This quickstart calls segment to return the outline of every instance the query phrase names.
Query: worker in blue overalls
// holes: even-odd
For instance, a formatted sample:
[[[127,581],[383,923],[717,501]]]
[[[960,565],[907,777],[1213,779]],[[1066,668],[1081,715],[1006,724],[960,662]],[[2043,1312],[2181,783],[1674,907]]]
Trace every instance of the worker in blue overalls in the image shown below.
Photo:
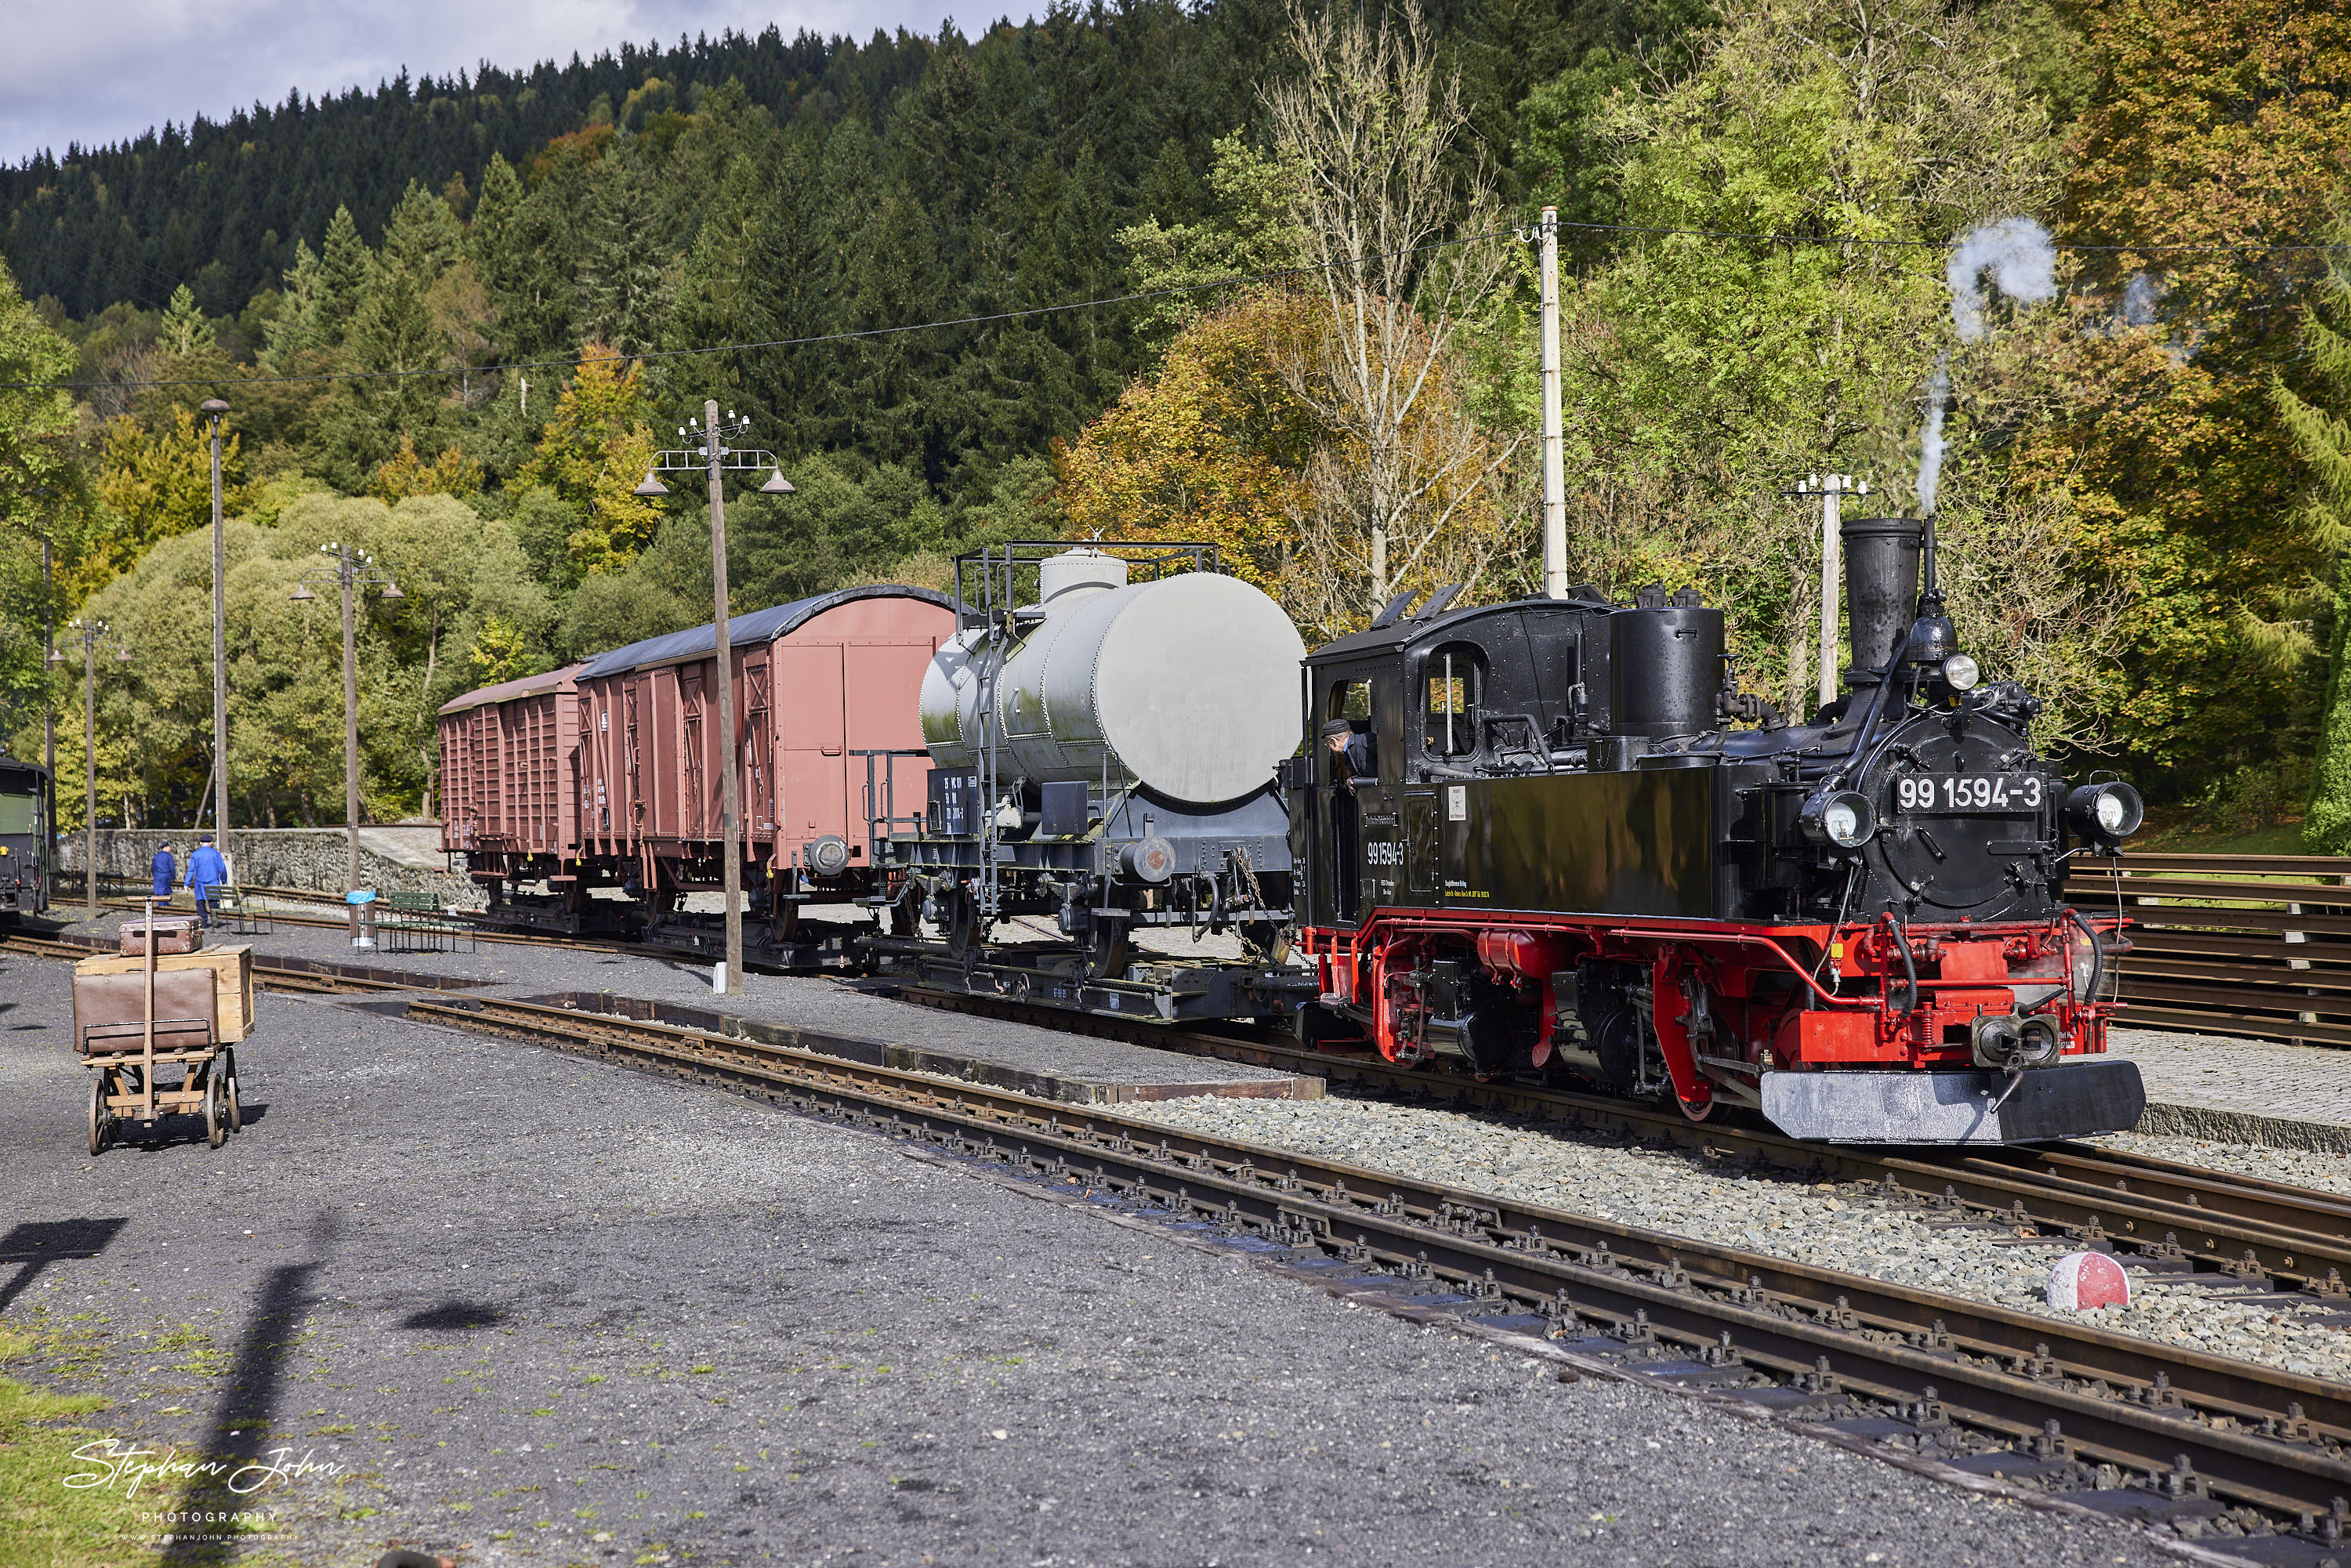
[[[214,847],[212,835],[201,836],[199,846],[192,855],[188,865],[187,884],[194,900],[201,925],[209,930],[214,901],[227,880],[225,860]]]
[[[151,863],[152,894],[158,902],[167,902],[172,894],[177,865],[172,843],[168,840],[160,845]]]

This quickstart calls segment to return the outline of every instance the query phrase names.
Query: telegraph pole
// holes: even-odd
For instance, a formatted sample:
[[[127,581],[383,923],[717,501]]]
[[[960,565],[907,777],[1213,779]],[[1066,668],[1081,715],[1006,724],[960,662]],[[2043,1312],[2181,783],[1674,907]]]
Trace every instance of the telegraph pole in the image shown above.
[[[1810,476],[1797,487],[1797,495],[1817,494],[1823,502],[1821,598],[1822,611],[1819,638],[1818,700],[1823,706],[1836,698],[1839,681],[1838,630],[1840,614],[1841,559],[1841,499],[1845,496],[1866,496],[1869,484],[1850,475],[1832,474]]]
[[[726,552],[723,475],[726,470],[770,468],[771,477],[759,487],[762,494],[786,496],[795,493],[771,453],[756,449],[730,449],[726,441],[742,435],[749,423],[730,412],[723,421],[716,400],[705,400],[702,447],[697,451],[659,451],[634,495],[652,500],[670,493],[657,475],[699,468],[706,475],[714,575],[714,679],[717,688],[717,720],[720,736],[721,799],[725,947],[724,981],[726,993],[741,994],[742,952],[741,822],[737,771],[738,740],[735,726],[728,583]],[[688,428],[681,426],[680,438],[688,436]]]
[[[1543,207],[1540,233],[1541,394],[1541,449],[1544,591],[1549,598],[1563,599],[1568,595],[1563,488],[1563,436],[1561,401],[1561,366],[1558,270],[1558,218],[1556,206]]]
[[[228,789],[225,627],[225,554],[222,490],[222,419],[230,410],[225,401],[212,398],[200,406],[210,421],[213,597],[214,771],[213,798],[214,823],[221,853],[227,853],[225,801]]]
[[[86,918],[94,920],[99,914],[96,894],[95,687],[96,653],[100,643],[113,638],[112,631],[103,621],[78,619],[70,623],[69,630],[81,644],[85,656],[85,781],[86,803],[85,834]],[[49,664],[62,664],[66,655],[53,647],[47,657]],[[117,660],[127,663],[132,656],[128,649],[117,648]],[[51,788],[54,792],[54,752],[51,748]]]
[[[320,548],[320,552],[332,558],[334,564],[305,575],[290,597],[297,601],[315,600],[312,585],[338,584],[340,590],[344,696],[344,736],[348,857],[347,891],[356,890],[359,880],[359,847],[357,838],[360,803],[357,723],[356,649],[356,602],[369,586],[381,586],[384,600],[404,598],[395,580],[361,550],[347,544],[330,543]]]
[[[737,780],[737,737],[735,729],[728,584],[721,461],[724,455],[717,401],[705,401],[705,414],[714,584],[716,676],[721,751],[724,916],[727,993],[740,994],[743,948]]]

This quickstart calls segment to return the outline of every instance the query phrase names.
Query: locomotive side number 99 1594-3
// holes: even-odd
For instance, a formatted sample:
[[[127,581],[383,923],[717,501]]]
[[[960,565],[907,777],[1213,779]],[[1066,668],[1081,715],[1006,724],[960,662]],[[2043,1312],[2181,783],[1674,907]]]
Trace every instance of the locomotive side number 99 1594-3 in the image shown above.
[[[2032,813],[2039,810],[2043,800],[2044,780],[2039,774],[2016,775],[1906,775],[1896,779],[1896,806],[1900,810],[1925,813]]]

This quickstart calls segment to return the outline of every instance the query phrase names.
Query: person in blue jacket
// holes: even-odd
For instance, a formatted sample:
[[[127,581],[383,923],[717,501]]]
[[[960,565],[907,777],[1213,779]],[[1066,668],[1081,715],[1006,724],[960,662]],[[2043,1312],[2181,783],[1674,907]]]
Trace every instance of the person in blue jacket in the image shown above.
[[[198,847],[189,859],[187,884],[194,900],[202,926],[210,928],[213,902],[226,881],[226,869],[224,859],[214,847],[212,836],[208,834],[202,837]]]
[[[166,901],[172,896],[177,866],[172,843],[168,840],[160,845],[151,863],[152,895],[159,901]]]

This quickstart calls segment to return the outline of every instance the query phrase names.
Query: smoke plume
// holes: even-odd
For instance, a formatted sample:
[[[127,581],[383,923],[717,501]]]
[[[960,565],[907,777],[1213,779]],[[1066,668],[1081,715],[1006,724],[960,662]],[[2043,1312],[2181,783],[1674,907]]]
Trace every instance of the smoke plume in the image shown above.
[[[1943,427],[1949,390],[1948,354],[1938,356],[1930,382],[1927,417],[1922,437],[1920,465],[1917,484],[1917,502],[1923,517],[1934,515],[1940,465],[1944,455]]]
[[[1984,224],[1968,233],[1952,249],[1947,269],[1954,326],[1964,342],[1980,341],[1990,330],[1981,277],[1989,271],[2001,293],[2022,305],[2049,300],[2055,295],[2055,251],[2048,230],[2031,218],[2011,217]],[[1933,517],[1945,445],[1943,432],[1949,386],[1948,352],[1938,355],[1930,382],[1916,493],[1922,517]]]
[[[2055,296],[2055,253],[2049,232],[2035,220],[2012,216],[1982,225],[1967,234],[1952,250],[1947,267],[1954,324],[1963,340],[1980,341],[1987,332],[1986,302],[1980,286],[1982,274],[1991,271],[2001,292],[2020,304],[2040,303]]]

